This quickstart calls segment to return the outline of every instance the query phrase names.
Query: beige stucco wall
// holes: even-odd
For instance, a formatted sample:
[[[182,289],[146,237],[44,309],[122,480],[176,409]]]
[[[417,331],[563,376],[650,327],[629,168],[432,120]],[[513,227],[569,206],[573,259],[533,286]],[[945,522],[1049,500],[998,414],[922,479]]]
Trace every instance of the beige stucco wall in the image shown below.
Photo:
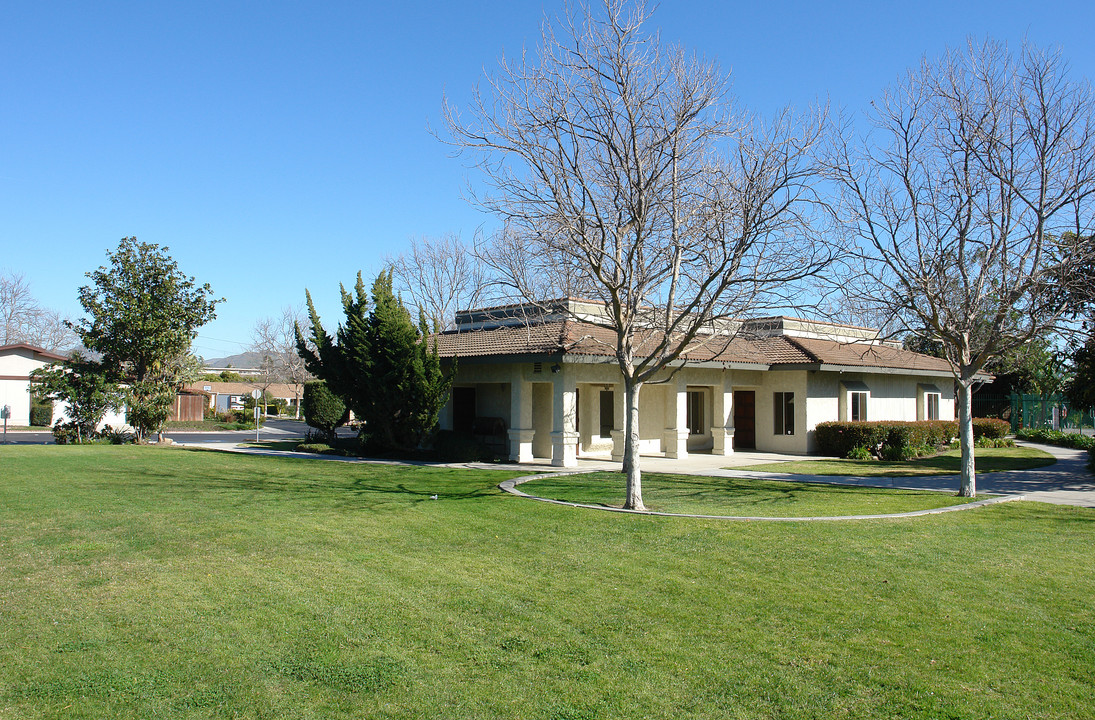
[[[679,392],[700,391],[704,394],[704,434],[687,436],[688,452],[709,452],[713,444],[712,428],[733,424],[733,403],[725,402],[725,416],[714,417],[716,403],[713,391],[753,390],[756,398],[756,447],[758,451],[803,454],[814,450],[813,429],[819,422],[843,419],[847,414],[843,381],[860,381],[869,387],[868,416],[870,420],[916,420],[923,412],[923,385],[933,385],[940,390],[940,418],[954,419],[953,384],[946,378],[862,372],[844,373],[799,370],[773,371],[724,370],[717,368],[684,368],[672,377],[667,372],[643,386],[640,396],[640,450],[645,453],[667,452],[667,437],[672,438],[678,421],[676,406]],[[475,365],[467,362],[460,364],[457,385],[476,387],[477,416],[502,418],[508,428],[513,428],[513,379],[528,383],[533,430],[532,452],[535,457],[550,457],[552,453],[553,408],[556,382],[577,390],[579,452],[606,453],[612,444],[599,436],[600,392],[608,387],[618,395],[614,420],[617,428],[622,428],[622,382],[617,368],[611,363],[566,363],[559,374],[550,373],[550,363],[542,363],[540,374],[533,371],[534,363],[494,364]],[[776,435],[773,426],[773,401],[775,392],[794,392],[795,407],[794,435]],[[451,407],[446,407],[441,416],[442,428],[451,428]]]

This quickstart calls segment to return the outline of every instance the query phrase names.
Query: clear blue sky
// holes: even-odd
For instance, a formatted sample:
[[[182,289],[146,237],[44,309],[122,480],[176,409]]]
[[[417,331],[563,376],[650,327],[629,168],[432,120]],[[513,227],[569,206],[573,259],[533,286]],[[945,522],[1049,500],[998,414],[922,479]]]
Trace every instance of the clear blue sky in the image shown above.
[[[443,93],[459,104],[500,54],[535,45],[540,20],[561,10],[562,1],[403,2],[107,2],[8,2],[0,10],[0,269],[23,273],[43,304],[78,317],[77,289],[125,235],[168,246],[181,268],[226,297],[216,320],[202,329],[194,351],[208,358],[234,354],[248,343],[254,320],[303,301],[304,287],[310,288],[326,321],[336,324],[338,282],[351,282],[358,268],[374,276],[386,256],[399,253],[411,237],[456,232],[466,238],[491,221],[461,199],[470,172],[427,129],[438,124]],[[1095,79],[1095,2],[1070,2],[750,2],[665,0],[652,19],[666,40],[680,43],[732,70],[735,95],[746,105],[763,113],[788,104],[806,106],[820,96],[855,112],[925,54],[988,35],[1016,45],[1025,36],[1040,46],[1059,46],[1077,74]]]

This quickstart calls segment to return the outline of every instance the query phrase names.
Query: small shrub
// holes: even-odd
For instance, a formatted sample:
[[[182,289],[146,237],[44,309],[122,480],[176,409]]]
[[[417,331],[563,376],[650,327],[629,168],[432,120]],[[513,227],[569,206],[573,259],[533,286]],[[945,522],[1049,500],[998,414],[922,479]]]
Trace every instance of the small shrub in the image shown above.
[[[868,448],[861,446],[856,446],[849,451],[846,455],[847,459],[856,460],[870,460],[874,459],[874,456]]]
[[[49,400],[40,400],[34,399],[30,409],[29,422],[31,426],[42,427],[48,427],[52,424],[53,408],[53,403]]]
[[[113,445],[118,445],[135,442],[137,437],[132,433],[119,429],[116,430],[109,425],[105,425],[99,433],[99,437],[104,441]]]
[[[999,437],[988,437],[982,436],[975,439],[975,447],[980,448],[1000,448],[1015,447],[1014,441],[1009,438]]]
[[[992,439],[1003,438],[1010,432],[1010,423],[1004,420],[989,418],[974,418],[972,421],[974,438],[976,439],[984,437]]]
[[[882,447],[880,456],[882,460],[889,461],[906,461],[917,457],[914,447],[907,445],[897,445],[887,444]]]
[[[341,425],[346,414],[346,407],[342,400],[331,392],[324,381],[312,381],[305,383],[302,400],[302,410],[306,421],[308,425],[324,432],[329,442],[333,442],[335,435],[335,429]]]

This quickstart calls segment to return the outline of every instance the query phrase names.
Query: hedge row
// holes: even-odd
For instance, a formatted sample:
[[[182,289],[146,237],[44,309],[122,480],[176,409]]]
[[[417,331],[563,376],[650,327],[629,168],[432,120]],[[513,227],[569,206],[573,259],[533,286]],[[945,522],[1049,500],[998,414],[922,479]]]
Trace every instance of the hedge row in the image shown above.
[[[1026,428],[1018,430],[1016,435],[1019,439],[1083,450],[1095,451],[1095,437],[1087,436],[1077,433],[1066,433],[1058,431]]]
[[[907,449],[922,446],[937,446],[949,443],[958,433],[957,422],[936,420],[911,422],[891,421],[857,422],[825,422],[817,424],[815,437],[818,454],[845,457],[855,448],[866,448],[874,454],[884,454],[903,455]]]

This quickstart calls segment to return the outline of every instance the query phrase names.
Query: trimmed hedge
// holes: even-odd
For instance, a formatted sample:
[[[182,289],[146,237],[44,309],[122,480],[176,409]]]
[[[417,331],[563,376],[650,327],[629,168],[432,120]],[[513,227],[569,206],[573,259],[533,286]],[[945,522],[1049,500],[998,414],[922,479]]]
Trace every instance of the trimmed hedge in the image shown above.
[[[973,434],[975,440],[982,438],[997,439],[1004,438],[1010,431],[1010,422],[1001,419],[989,418],[972,418]]]
[[[1049,430],[1024,428],[1017,431],[1016,435],[1019,439],[1077,449],[1095,451],[1095,437],[1087,436],[1077,433],[1066,433],[1058,431]]]
[[[847,457],[856,448],[866,448],[873,454],[879,454],[891,457],[907,457],[918,448],[940,446],[948,443],[958,434],[957,422],[933,420],[908,422],[895,421],[847,422],[824,422],[817,425],[815,431],[816,448],[819,454],[841,457]]]
[[[44,427],[51,427],[53,419],[53,404],[51,400],[40,401],[36,400],[31,403],[29,418],[29,423],[31,426]]]

